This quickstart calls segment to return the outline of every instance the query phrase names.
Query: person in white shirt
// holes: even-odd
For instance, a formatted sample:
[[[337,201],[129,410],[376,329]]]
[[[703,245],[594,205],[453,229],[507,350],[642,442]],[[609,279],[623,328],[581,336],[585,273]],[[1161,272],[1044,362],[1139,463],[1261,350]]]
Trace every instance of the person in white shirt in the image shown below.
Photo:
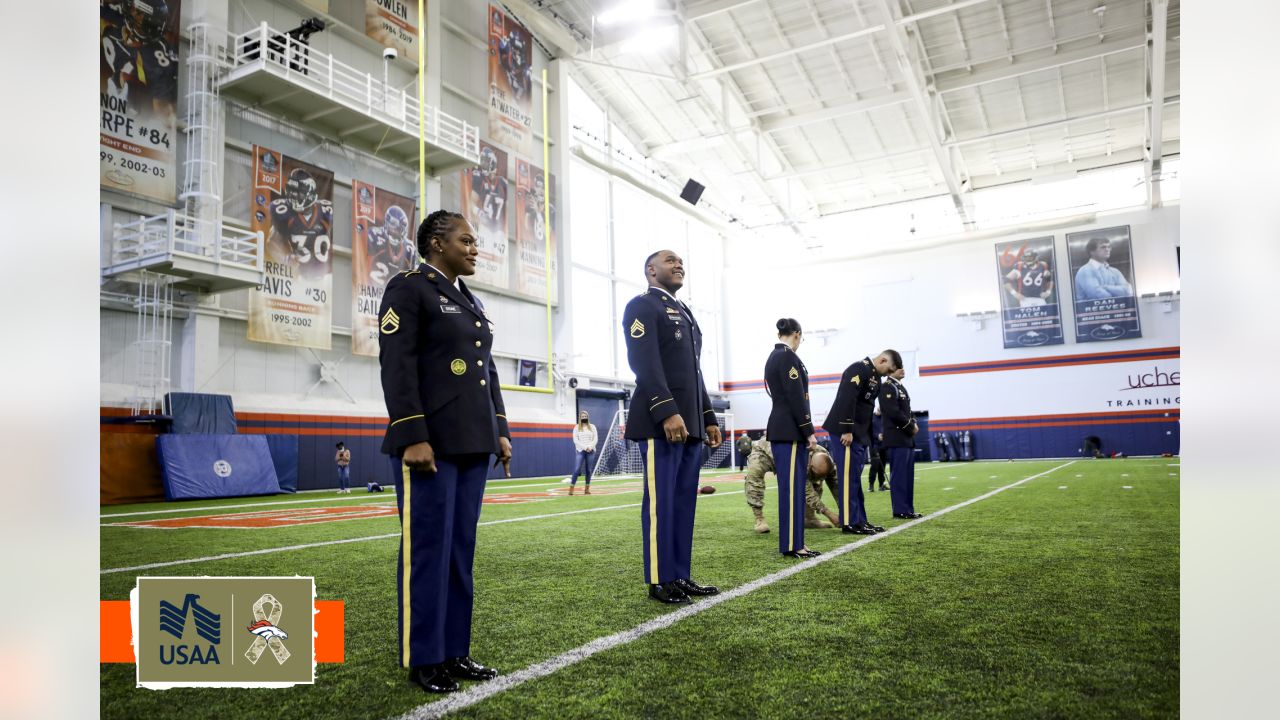
[[[592,471],[592,466],[598,438],[596,427],[589,422],[589,416],[586,411],[582,411],[579,416],[579,420],[573,431],[573,440],[578,459],[570,481],[569,496],[574,494],[579,474],[585,474],[585,483],[584,494],[589,496]]]

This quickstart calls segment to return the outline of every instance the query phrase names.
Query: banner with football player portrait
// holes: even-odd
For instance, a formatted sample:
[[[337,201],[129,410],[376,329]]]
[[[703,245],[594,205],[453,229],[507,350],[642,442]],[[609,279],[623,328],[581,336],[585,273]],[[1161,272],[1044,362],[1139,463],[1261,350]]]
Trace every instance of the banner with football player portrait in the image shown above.
[[[477,242],[479,253],[475,275],[468,280],[499,288],[509,288],[508,237],[508,204],[509,200],[508,157],[506,152],[481,140],[480,145],[481,164],[477,167],[463,171],[461,181],[462,206],[469,222],[478,234]]]
[[[249,293],[248,340],[322,349],[330,349],[333,276],[332,269],[333,173],[321,168],[255,145],[254,149],[251,230],[262,232],[265,239],[264,283]]]
[[[100,0],[100,183],[102,187],[171,205],[176,203],[176,116],[179,62],[180,0]]]
[[[532,148],[532,83],[531,66],[533,46],[531,33],[496,6],[490,4],[488,25],[489,61],[489,138],[519,153],[528,154]]]
[[[352,354],[377,357],[379,353],[379,310],[386,283],[398,272],[414,268],[418,263],[413,231],[415,206],[411,199],[354,179],[352,185],[353,206],[352,219]]]
[[[549,204],[551,228],[555,227],[556,211],[554,200],[554,176],[550,176],[551,185],[548,193],[542,169],[517,157],[516,164],[516,193],[517,291],[543,301],[546,296],[546,268],[545,264],[547,239],[550,238],[551,262],[551,274],[554,279],[557,267],[554,233],[546,226],[543,206],[544,200]],[[557,289],[552,281],[552,303],[557,301]]]
[[[1138,338],[1141,334],[1138,300],[1134,278],[1131,237],[1129,225],[1066,234],[1074,299],[1076,342],[1091,342]]]
[[[1058,288],[1055,283],[1056,263],[1053,235],[1031,239],[997,243],[995,247],[1000,286],[1003,339],[1003,347],[1010,348],[1063,344],[1064,338]]]
[[[395,47],[404,58],[417,62],[417,44],[418,28],[417,5],[409,0],[365,0],[365,31],[367,36],[381,43],[385,47]]]

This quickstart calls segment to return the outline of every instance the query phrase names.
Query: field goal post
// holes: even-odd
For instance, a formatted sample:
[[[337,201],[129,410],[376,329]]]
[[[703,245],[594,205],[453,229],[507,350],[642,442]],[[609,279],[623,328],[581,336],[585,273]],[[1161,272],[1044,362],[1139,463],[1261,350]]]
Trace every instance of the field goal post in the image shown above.
[[[624,438],[628,410],[620,410],[615,412],[606,432],[601,436],[593,476],[604,477],[641,476],[644,470],[638,443]],[[733,413],[716,411],[715,415],[722,431],[722,444],[714,450],[707,449],[702,466],[704,470],[718,468],[728,457],[731,468],[735,451],[733,442],[735,429]]]

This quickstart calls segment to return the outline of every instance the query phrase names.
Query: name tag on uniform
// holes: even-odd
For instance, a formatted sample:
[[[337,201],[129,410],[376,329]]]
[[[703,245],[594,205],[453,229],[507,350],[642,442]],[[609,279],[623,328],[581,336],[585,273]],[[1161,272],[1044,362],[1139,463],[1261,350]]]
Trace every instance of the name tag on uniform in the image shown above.
[[[450,314],[460,314],[461,310],[459,306],[446,304],[441,304],[440,308],[443,313]]]

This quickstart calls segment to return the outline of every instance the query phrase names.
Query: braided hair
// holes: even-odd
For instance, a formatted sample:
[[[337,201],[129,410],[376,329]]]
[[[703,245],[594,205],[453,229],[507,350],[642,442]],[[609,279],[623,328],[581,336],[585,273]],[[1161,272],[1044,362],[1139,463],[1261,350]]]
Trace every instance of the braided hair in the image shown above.
[[[465,220],[464,216],[460,213],[443,210],[438,210],[429,214],[420,225],[417,231],[416,242],[419,255],[425,261],[430,255],[430,239],[437,237],[441,237],[447,233],[452,222],[456,220]]]

